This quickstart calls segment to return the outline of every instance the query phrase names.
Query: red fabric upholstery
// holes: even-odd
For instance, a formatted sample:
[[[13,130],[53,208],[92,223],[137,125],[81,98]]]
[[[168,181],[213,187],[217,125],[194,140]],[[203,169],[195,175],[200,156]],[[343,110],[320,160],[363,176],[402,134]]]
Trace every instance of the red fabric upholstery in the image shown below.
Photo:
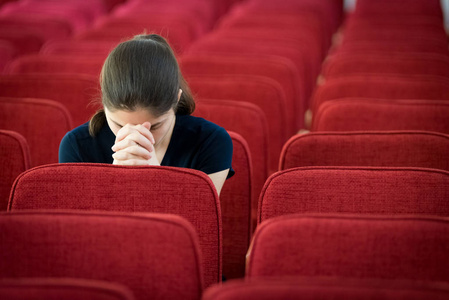
[[[337,50],[333,49],[332,52],[336,51],[348,53],[381,53],[385,55],[392,53],[411,53],[409,52],[436,53],[447,55],[447,42],[440,39],[431,39],[424,36],[414,36],[406,41],[397,40],[388,42],[384,40],[372,40],[350,41],[345,42],[343,46],[339,47]]]
[[[21,134],[26,140],[29,146],[31,157],[31,166],[35,166],[58,162],[59,143],[64,136],[72,127],[72,121],[69,113],[63,105],[55,101],[40,99],[16,98],[0,98],[0,128],[15,131]]]
[[[357,14],[363,15],[367,14],[371,15],[376,14],[386,15],[390,14],[392,15],[397,14],[406,15],[411,17],[417,15],[426,15],[438,17],[442,19],[443,17],[442,15],[441,4],[439,0],[434,0],[428,1],[424,0],[414,1],[409,1],[407,5],[403,5],[403,1],[376,1],[374,4],[373,1],[367,0],[357,1],[356,10]]]
[[[156,214],[136,214],[93,212],[57,212],[30,211],[24,212],[5,213],[0,216],[1,247],[0,278],[46,277],[91,279],[119,283],[131,289],[137,299],[146,299],[154,297],[161,299],[199,299],[202,291],[202,279],[200,265],[200,254],[197,235],[191,224],[179,216]]]
[[[95,41],[73,40],[66,41],[56,41],[47,43],[42,47],[41,53],[45,55],[65,55],[70,57],[91,58],[100,60],[103,62],[111,51],[117,46],[118,42],[109,40],[110,41]]]
[[[116,283],[111,283],[102,281],[81,279],[41,278],[19,278],[15,279],[0,279],[0,298],[7,300],[38,300],[42,299],[51,300],[58,300],[62,299],[69,300],[77,300],[81,299],[88,300],[131,300],[135,299],[131,291],[126,287]]]
[[[10,191],[14,181],[19,174],[30,168],[30,155],[28,145],[24,137],[17,132],[5,130],[0,130],[0,165],[2,172],[1,171],[0,188],[0,210],[6,210],[8,202]]]
[[[44,40],[41,36],[37,34],[24,29],[0,28],[0,39],[7,41],[14,45],[14,48],[16,51],[17,56],[24,55],[30,53],[37,53],[41,48],[44,42]]]
[[[162,15],[145,15],[140,18],[132,15],[128,17],[110,17],[99,22],[96,27],[82,33],[76,37],[78,40],[113,41],[117,43],[127,40],[139,34],[155,32],[165,37],[173,48],[176,53],[182,53],[200,34],[197,24],[193,24],[182,19],[178,16]]]
[[[261,22],[262,26],[258,23],[253,26],[247,26],[232,28],[226,28],[220,29],[214,32],[214,35],[222,37],[222,38],[240,41],[246,40],[247,43],[252,43],[262,41],[273,43],[278,45],[289,46],[295,49],[301,49],[301,54],[304,58],[304,65],[306,72],[308,84],[314,85],[315,81],[314,81],[319,72],[323,56],[323,47],[321,44],[319,39],[322,35],[316,35],[309,32],[302,33],[304,29],[299,31],[300,25],[292,26],[292,29],[271,28],[271,25],[267,28],[259,28],[266,24],[266,19],[265,22]]]
[[[318,87],[314,95],[312,108],[314,112],[326,101],[335,99],[346,98],[367,98],[390,99],[415,99],[438,100],[449,100],[449,78],[434,76],[417,75],[413,76],[408,76],[382,75],[378,74],[376,75],[369,75],[351,76],[329,79],[322,85]]]
[[[59,19],[64,20],[69,23],[72,32],[77,32],[88,29],[94,19],[90,12],[86,10],[86,8],[81,5],[76,6],[72,3],[56,2],[51,3],[45,2],[39,3],[37,6],[35,3],[15,2],[4,6],[1,11],[1,15],[11,17],[24,17],[38,15],[51,19]]]
[[[152,16],[156,14],[159,15],[164,15],[179,16],[189,23],[196,23],[201,26],[201,31],[210,30],[216,18],[215,14],[216,4],[214,1],[151,1],[152,2],[144,1],[126,1],[128,2],[114,10],[113,17],[128,16],[138,16],[139,18],[143,15]]]
[[[248,144],[251,155],[254,174],[252,182],[252,209],[251,216],[252,224],[255,224],[256,219],[258,196],[268,175],[267,163],[268,147],[266,118],[260,108],[250,103],[234,101],[216,100],[213,101],[201,100],[197,102],[197,108],[194,115],[211,121],[215,123],[229,131],[233,131],[239,134],[245,139]]]
[[[297,115],[302,116],[308,103],[306,100],[308,93],[312,87],[307,84],[307,75],[304,64],[304,57],[300,55],[299,50],[291,46],[279,45],[275,43],[268,43],[262,40],[249,43],[247,43],[243,40],[227,39],[213,35],[209,35],[207,38],[205,37],[199,40],[190,47],[186,53],[191,54],[199,55],[206,54],[228,54],[257,57],[263,60],[263,57],[269,56],[273,57],[282,58],[288,60],[295,65],[298,73],[301,74],[300,81],[296,83],[301,91],[303,96],[295,101],[295,111]]]
[[[444,133],[449,133],[449,101],[415,100],[400,100],[354,99],[340,99],[325,102],[320,107],[316,115],[313,119],[312,131],[349,131],[360,130],[364,131],[369,130],[419,130],[432,131]]]
[[[31,32],[41,37],[46,41],[58,39],[69,38],[72,34],[72,29],[67,21],[59,18],[48,18],[35,14],[36,15],[18,16],[0,16],[0,27],[4,30],[24,30],[27,32]]]
[[[269,154],[268,163],[270,169],[269,173],[276,171],[282,145],[286,142],[289,132],[292,132],[292,127],[286,124],[294,124],[293,119],[290,121],[286,120],[287,116],[288,107],[285,100],[285,95],[281,87],[277,82],[265,77],[259,76],[242,75],[214,76],[201,76],[189,77],[188,82],[192,91],[198,98],[207,99],[232,100],[251,102],[261,108],[265,115],[268,125]],[[293,114],[290,114],[291,118],[296,118]]]
[[[251,252],[248,260],[247,277],[309,276],[337,276],[351,278],[371,278],[398,279],[449,282],[449,261],[447,253],[449,246],[449,222],[446,218],[411,216],[367,216],[323,215],[290,215],[268,220],[257,229],[253,239]]]
[[[90,13],[88,14],[94,16],[92,17],[97,17],[106,13],[111,9],[113,4],[114,5],[124,1],[121,0],[66,0],[63,4],[77,7],[81,7]],[[28,5],[34,5],[38,6],[44,3],[51,5],[56,2],[53,0],[22,0],[21,2],[25,3]],[[60,1],[55,1],[60,3]]]
[[[322,277],[295,277],[293,278],[278,278],[268,279],[248,278],[245,280],[235,280],[227,282],[222,285],[217,285],[206,290],[203,295],[203,300],[250,300],[254,299],[263,300],[291,300],[295,299],[310,300],[387,300],[405,299],[416,300],[438,299],[443,300],[449,296],[449,288],[447,284],[401,280],[357,279]]]
[[[303,120],[294,115],[297,100],[304,96],[296,83],[300,81],[300,75],[292,62],[287,59],[279,57],[268,56],[252,57],[236,54],[224,54],[216,55],[206,54],[194,55],[184,55],[179,61],[183,74],[190,84],[190,79],[200,75],[208,76],[217,75],[225,77],[240,75],[250,75],[263,76],[271,79],[279,83],[282,87],[285,94],[288,119],[294,119],[289,132],[289,136],[293,134],[300,128]],[[288,128],[283,129],[288,131]]]
[[[445,32],[443,27],[441,26],[437,28],[431,27],[427,28],[423,26],[394,26],[388,25],[371,28],[373,27],[346,31],[343,38],[343,47],[346,42],[371,41],[372,40],[380,41],[391,44],[394,44],[398,42],[408,42],[409,40],[413,40],[420,37],[425,37],[430,40],[443,41],[445,40]]]
[[[224,185],[220,194],[220,199],[222,215],[223,231],[223,276],[228,279],[233,278],[243,277],[245,270],[245,255],[247,251],[252,233],[251,222],[251,198],[252,178],[253,174],[252,170],[251,157],[247,143],[239,134],[233,132],[229,132],[233,143],[233,151],[232,166],[236,173],[232,178],[228,179]]]
[[[282,215],[296,213],[349,213],[366,214],[429,214],[443,216],[449,216],[449,205],[447,201],[449,194],[449,172],[440,170],[420,168],[342,167],[300,167],[279,172],[273,175],[268,179],[260,196],[258,222]]]
[[[72,73],[85,74],[95,76],[98,78],[105,60],[93,58],[87,56],[84,58],[71,57],[67,55],[45,55],[35,54],[33,55],[21,56],[9,64],[8,68],[5,71],[5,73],[13,74],[50,73],[48,74],[61,73]]]
[[[449,135],[420,131],[393,131],[377,132],[371,131],[369,132],[317,132],[293,136],[285,145],[282,152],[279,168],[281,170],[298,167],[315,166],[375,166],[398,167],[418,167],[439,169],[449,171],[449,159],[447,155],[449,147]]]
[[[271,0],[252,0],[249,5],[257,8],[260,10],[264,10],[273,13],[298,11],[303,12],[312,12],[317,15],[318,18],[324,22],[329,33],[330,34],[337,29],[340,24],[343,12],[341,1],[325,1],[327,2],[309,0],[307,1],[303,0],[299,1],[294,0],[290,1],[274,2]]]
[[[39,209],[71,209],[168,213],[181,215],[193,224],[198,233],[202,252],[206,286],[221,280],[222,243],[220,202],[212,183],[208,176],[202,172],[196,170],[167,167],[129,167],[101,164],[79,164],[57,164],[38,167],[23,173],[16,181],[12,191],[9,206],[10,210]]]
[[[17,52],[16,51],[13,44],[8,41],[5,41],[0,39],[0,73],[3,73],[4,71],[5,66],[15,57]]]
[[[67,107],[73,119],[73,125],[77,126],[87,122],[96,110],[99,105],[94,103],[99,97],[99,83],[97,77],[79,74],[70,74],[65,75],[57,74],[50,74],[43,76],[39,74],[19,74],[15,75],[0,76],[0,97],[41,98],[55,100]]]
[[[345,54],[336,54],[329,57],[323,66],[322,75],[326,78],[331,78],[345,76],[351,76],[366,73],[393,74],[412,74],[433,75],[449,77],[449,56],[435,53],[422,53],[396,54],[383,55],[379,54],[367,54],[347,53]]]

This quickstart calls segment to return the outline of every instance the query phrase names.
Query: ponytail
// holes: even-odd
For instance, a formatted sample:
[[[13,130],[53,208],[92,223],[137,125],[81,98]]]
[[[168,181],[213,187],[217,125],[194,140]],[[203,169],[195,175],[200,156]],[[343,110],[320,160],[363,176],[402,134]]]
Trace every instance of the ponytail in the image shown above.
[[[99,132],[105,123],[106,121],[106,116],[104,110],[105,109],[99,109],[91,118],[89,124],[89,134],[93,137],[95,137]]]

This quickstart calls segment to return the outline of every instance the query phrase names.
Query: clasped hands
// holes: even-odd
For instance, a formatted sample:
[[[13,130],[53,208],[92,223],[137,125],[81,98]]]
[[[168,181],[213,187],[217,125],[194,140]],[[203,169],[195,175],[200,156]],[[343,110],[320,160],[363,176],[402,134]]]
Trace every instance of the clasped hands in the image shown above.
[[[112,164],[121,165],[160,165],[160,162],[158,161],[154,147],[155,141],[153,136],[150,130],[152,125],[148,122],[137,125],[125,124],[117,133],[115,143],[112,147],[114,153],[112,156],[114,160]]]

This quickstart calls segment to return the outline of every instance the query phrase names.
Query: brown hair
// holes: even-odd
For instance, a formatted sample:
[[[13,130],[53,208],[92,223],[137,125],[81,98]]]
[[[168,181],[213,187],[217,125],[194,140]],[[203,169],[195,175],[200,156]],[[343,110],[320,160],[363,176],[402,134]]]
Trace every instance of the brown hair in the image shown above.
[[[135,36],[132,40],[121,43],[109,54],[103,66],[100,77],[101,91],[101,99],[103,106],[111,110],[127,110],[132,111],[138,108],[149,109],[154,116],[158,117],[173,108],[176,114],[183,115],[191,115],[195,108],[195,103],[190,90],[180,71],[174,52],[164,38],[155,34]],[[89,123],[89,131],[91,136],[95,136],[107,120],[103,109],[99,109],[91,119]],[[178,94],[180,88],[182,92],[178,103]]]

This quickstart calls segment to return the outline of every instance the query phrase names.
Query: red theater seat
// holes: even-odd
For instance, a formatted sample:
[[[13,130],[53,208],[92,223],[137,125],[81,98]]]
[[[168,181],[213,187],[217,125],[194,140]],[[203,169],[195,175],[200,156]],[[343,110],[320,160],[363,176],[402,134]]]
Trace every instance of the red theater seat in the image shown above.
[[[72,57],[68,55],[49,55],[35,54],[33,55],[21,56],[10,63],[8,67],[4,72],[8,74],[30,74],[34,73],[43,74],[59,74],[63,73],[74,74],[72,73],[81,74],[96,76],[98,79],[103,65],[104,59],[98,59],[87,56],[83,58],[79,57]]]
[[[290,169],[276,173],[268,179],[260,196],[258,222],[286,214],[301,213],[343,213],[366,214],[422,214],[444,216],[449,216],[449,205],[446,200],[449,192],[449,171],[422,168],[366,167],[336,167],[303,167]]]
[[[34,3],[29,3],[20,1],[6,5],[1,9],[0,15],[11,17],[33,17],[36,15],[52,19],[56,19],[65,20],[70,26],[72,32],[79,32],[85,30],[90,26],[94,19],[94,17],[91,12],[81,5],[75,6],[74,3],[58,2],[49,3],[44,1],[38,4]]]
[[[195,39],[199,37],[200,33],[197,25],[186,22],[175,16],[160,16],[156,15],[150,16],[147,15],[140,18],[134,16],[124,17],[112,17],[103,19],[93,28],[80,34],[75,38],[78,40],[101,41],[111,41],[117,43],[125,41],[132,38],[136,35],[147,33],[147,34],[154,33],[159,34],[166,38],[176,53],[182,53]]]
[[[383,54],[339,53],[329,56],[323,65],[322,74],[325,78],[331,78],[345,76],[351,76],[370,73],[379,74],[409,74],[432,75],[449,77],[449,56],[435,53],[419,53],[399,54],[395,53]]]
[[[215,12],[217,4],[212,1],[204,2],[206,1],[128,1],[127,3],[115,9],[112,16],[114,17],[129,16],[137,16],[141,17],[144,15],[150,16],[159,15],[167,15],[178,16],[188,22],[193,24],[196,23],[201,27],[201,31],[206,31],[211,29],[216,17]]]
[[[385,55],[396,52],[405,54],[418,52],[427,53],[438,53],[444,55],[448,52],[446,40],[429,38],[425,35],[416,36],[416,35],[411,38],[406,40],[395,40],[391,41],[379,40],[369,40],[347,41],[335,49],[331,49],[331,53],[337,52],[354,53],[381,53]]]
[[[201,297],[203,281],[200,266],[200,253],[198,243],[198,238],[192,225],[183,218],[174,215],[109,213],[103,212],[84,212],[33,211],[0,214],[0,252],[2,253],[0,263],[0,278],[34,278],[39,277],[74,278],[114,282],[128,287],[138,299],[146,299],[154,297],[161,299],[197,299]]]
[[[415,75],[399,75],[377,74],[364,74],[330,79],[316,89],[313,99],[312,112],[316,112],[320,105],[329,100],[344,98],[366,98],[389,99],[415,99],[438,100],[449,100],[449,78],[437,76]]]
[[[233,132],[229,132],[233,143],[233,149],[232,166],[236,173],[233,177],[227,180],[222,189],[220,195],[220,200],[222,216],[223,232],[223,274],[226,279],[244,277],[245,267],[245,255],[249,246],[250,238],[252,234],[251,221],[251,194],[253,170],[252,169],[251,157],[247,143],[239,134]]]
[[[439,169],[449,171],[449,159],[447,155],[449,147],[449,135],[432,132],[418,131],[368,131],[364,132],[315,132],[293,136],[285,145],[281,155],[279,169],[283,170],[297,167],[318,166],[369,166],[402,167],[418,167]]]
[[[364,216],[342,215],[288,215],[267,221],[259,227],[254,236],[250,255],[248,259],[247,276],[255,278],[289,276],[329,276],[333,277],[395,279],[441,282],[449,282],[449,261],[447,255],[449,244],[449,222],[447,218],[418,216]]]
[[[46,41],[68,38],[73,34],[72,29],[69,23],[65,20],[58,18],[47,18],[44,16],[37,15],[17,16],[0,16],[0,27],[3,30],[8,30],[23,31],[32,33],[40,37]]]
[[[73,127],[71,118],[67,109],[61,104],[54,101],[41,99],[23,98],[4,98],[0,97],[0,129],[12,130],[17,132],[24,136],[29,146],[31,157],[31,166],[35,166],[58,162],[58,155],[60,142],[66,133]]]
[[[449,134],[449,101],[423,100],[391,100],[369,99],[337,99],[323,103],[313,119],[312,131],[351,131],[406,130],[421,130],[439,132]]]
[[[204,173],[196,170],[168,167],[133,167],[102,164],[93,164],[75,163],[73,164],[57,164],[38,167],[23,173],[16,181],[13,187],[9,205],[10,210],[39,209],[69,209],[167,213],[176,214],[184,217],[193,224],[198,233],[203,257],[202,266],[204,270],[206,287],[221,280],[222,260],[222,229],[220,203],[214,187],[208,176]],[[183,280],[187,279],[182,272],[175,272]],[[146,267],[140,266],[143,273],[148,271]],[[172,260],[169,265],[176,265]]]
[[[133,300],[135,299],[131,291],[126,287],[117,283],[94,280],[81,279],[53,278],[9,278],[5,279],[0,279],[0,296],[2,299],[15,300],[38,300],[45,299],[50,300],[54,299],[77,300],[81,299],[88,300]]]
[[[188,82],[193,93],[200,99],[207,99],[230,100],[243,101],[255,104],[264,112],[268,125],[269,155],[268,159],[269,173],[276,171],[281,149],[293,127],[287,121],[287,114],[288,110],[284,93],[281,86],[274,80],[262,76],[242,75],[214,76],[201,76],[189,77]]]
[[[216,55],[206,54],[194,55],[184,55],[179,61],[180,66],[184,76],[189,83],[191,77],[202,76],[220,76],[227,77],[231,76],[250,75],[261,76],[269,78],[277,82],[281,85],[286,98],[286,107],[289,119],[293,120],[292,131],[289,131],[289,135],[296,133],[303,121],[300,117],[296,116],[294,110],[297,105],[295,104],[301,97],[301,91],[296,83],[300,80],[300,75],[292,62],[285,58],[269,56],[253,57],[236,54],[228,54]]]
[[[27,142],[23,136],[16,132],[0,129],[0,165],[2,169],[0,184],[0,211],[6,210],[10,192],[12,186],[14,181],[18,175],[31,167],[29,150]]]
[[[252,182],[252,209],[251,216],[252,224],[255,225],[256,219],[257,206],[258,196],[268,175],[268,155],[267,124],[266,119],[261,109],[253,104],[244,102],[220,100],[201,100],[197,102],[197,108],[194,113],[195,116],[201,117],[219,125],[229,131],[233,131],[239,134],[245,139],[248,144],[251,155],[254,174]]]
[[[0,40],[5,40],[12,44],[16,52],[17,56],[23,55],[31,53],[38,53],[45,41],[41,36],[35,33],[22,29],[0,28]]]
[[[57,41],[46,43],[41,50],[41,54],[46,55],[63,55],[67,56],[71,58],[92,58],[103,62],[111,51],[117,46],[118,42],[116,41],[92,41],[76,40],[72,39],[72,40]]]
[[[15,75],[8,75],[0,76],[0,97],[6,97],[29,98],[41,98],[55,100],[67,107],[73,119],[73,125],[77,126],[87,122],[94,113],[99,105],[99,83],[97,77],[80,74],[48,74],[44,75],[38,74],[17,74]]]
[[[3,73],[5,66],[10,62],[11,62],[16,55],[17,52],[13,44],[8,41],[2,40],[0,38],[0,73]]]
[[[406,6],[403,1],[377,1],[363,0],[357,2],[356,9],[357,14],[362,15],[372,15],[376,14],[381,16],[384,15],[404,15],[412,17],[418,15],[425,16],[423,15],[437,17],[443,20],[443,16],[441,6],[441,2],[438,0],[420,0],[408,1]]]
[[[206,39],[206,37],[199,40],[190,47],[187,52],[189,55],[194,54],[198,56],[210,54],[217,55],[228,54],[245,56],[253,58],[258,57],[262,62],[264,57],[268,56],[272,57],[281,58],[288,60],[296,67],[298,73],[301,74],[300,80],[296,83],[299,89],[302,93],[302,96],[297,98],[294,104],[294,111],[298,117],[298,122],[301,122],[305,111],[305,108],[308,104],[308,95],[312,87],[307,82],[307,73],[304,64],[304,57],[301,56],[298,50],[290,46],[279,45],[275,43],[270,43],[262,40],[260,41],[249,43],[236,40],[224,39],[219,36],[209,35]]]
[[[264,279],[248,278],[245,280],[236,280],[227,282],[222,285],[212,287],[206,290],[203,295],[203,300],[250,300],[254,299],[263,300],[290,300],[294,299],[309,300],[358,300],[362,299],[381,300],[411,299],[416,300],[438,299],[441,300],[446,299],[449,295],[449,288],[448,284],[400,280],[360,279],[353,279],[334,277],[294,277],[292,278],[282,278]]]

